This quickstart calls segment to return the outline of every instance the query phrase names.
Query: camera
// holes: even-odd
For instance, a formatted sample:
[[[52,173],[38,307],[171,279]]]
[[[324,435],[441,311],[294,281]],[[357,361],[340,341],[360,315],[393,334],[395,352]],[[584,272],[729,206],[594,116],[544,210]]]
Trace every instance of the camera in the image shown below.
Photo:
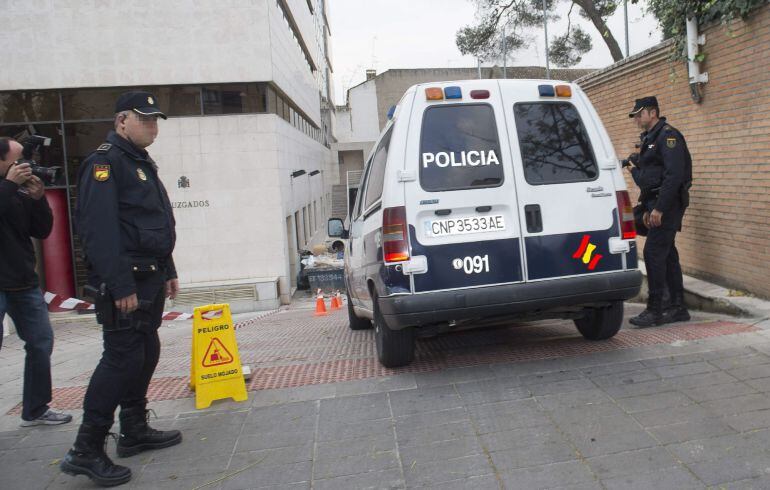
[[[622,159],[620,162],[623,168],[627,167],[631,165],[635,165],[638,163],[639,155],[638,153],[631,153],[626,159]]]
[[[43,166],[34,161],[33,156],[34,152],[38,150],[42,147],[49,147],[52,139],[38,135],[30,135],[23,141],[22,159],[18,160],[16,164],[23,163],[29,163],[33,175],[37,176],[46,185],[51,186],[57,181],[60,175],[61,167],[56,166],[50,167]]]
[[[627,167],[631,165],[635,165],[638,166],[639,156],[640,156],[638,152],[631,153],[626,159],[619,160],[623,168]],[[640,143],[635,144],[635,148],[640,149]]]

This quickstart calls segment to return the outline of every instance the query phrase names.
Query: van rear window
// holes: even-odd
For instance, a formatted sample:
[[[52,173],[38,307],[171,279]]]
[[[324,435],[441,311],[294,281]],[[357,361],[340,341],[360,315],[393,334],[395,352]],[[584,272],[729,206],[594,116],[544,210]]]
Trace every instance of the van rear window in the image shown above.
[[[420,184],[425,191],[443,191],[495,187],[502,184],[504,176],[497,130],[492,107],[485,104],[469,104],[467,105],[449,105],[429,107],[424,113],[420,146]]]
[[[514,112],[526,181],[530,184],[553,184],[594,180],[598,174],[597,167],[591,145],[584,126],[575,107],[568,103],[544,103],[518,103],[514,105]]]

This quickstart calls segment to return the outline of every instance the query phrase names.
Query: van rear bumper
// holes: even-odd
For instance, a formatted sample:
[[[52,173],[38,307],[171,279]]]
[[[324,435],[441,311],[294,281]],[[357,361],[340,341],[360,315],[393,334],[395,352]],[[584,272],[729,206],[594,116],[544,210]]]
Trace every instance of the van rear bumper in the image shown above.
[[[587,304],[630,299],[639,293],[642,281],[642,273],[636,270],[574,277],[535,282],[503,285],[395,296],[378,298],[380,310],[388,327],[396,330],[411,326],[454,320],[499,316]]]

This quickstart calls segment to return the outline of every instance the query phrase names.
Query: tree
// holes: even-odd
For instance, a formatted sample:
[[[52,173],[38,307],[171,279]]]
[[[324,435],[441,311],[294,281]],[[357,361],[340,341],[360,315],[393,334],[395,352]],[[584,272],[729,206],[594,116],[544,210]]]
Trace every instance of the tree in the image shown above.
[[[478,11],[478,20],[476,24],[465,26],[457,32],[456,43],[462,54],[470,54],[481,59],[498,59],[502,54],[502,32],[505,32],[506,51],[514,51],[527,47],[530,41],[526,32],[532,28],[540,28],[543,24],[543,0],[471,0],[476,3]],[[583,55],[592,49],[591,37],[581,27],[572,23],[572,11],[577,5],[579,15],[591,22],[604,41],[614,61],[622,60],[623,54],[617,41],[605,22],[616,10],[623,0],[545,0],[547,14],[549,23],[559,19],[559,15],[555,12],[557,6],[569,3],[568,24],[566,31],[549,40],[549,57],[556,66],[571,66],[580,62]],[[630,0],[630,3],[636,3],[640,0]]]

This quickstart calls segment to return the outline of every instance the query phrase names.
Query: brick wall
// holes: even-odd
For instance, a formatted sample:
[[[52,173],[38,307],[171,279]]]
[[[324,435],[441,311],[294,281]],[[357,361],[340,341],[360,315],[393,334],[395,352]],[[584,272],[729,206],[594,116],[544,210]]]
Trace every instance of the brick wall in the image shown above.
[[[770,41],[770,6],[762,6],[747,22],[735,21],[728,27],[717,25],[705,28],[707,60],[701,67],[709,74],[709,81],[704,87],[702,104],[695,103],[690,95],[686,62],[669,62],[671,43],[665,43],[577,81],[593,102],[609,132],[619,157],[628,156],[638,138],[638,129],[627,115],[635,98],[645,95],[657,95],[663,116],[684,134],[693,158],[693,184],[690,207],[686,214],[682,232],[676,239],[683,266],[687,273],[770,298],[770,57],[766,54]],[[637,194],[631,180],[627,178],[635,198]]]

